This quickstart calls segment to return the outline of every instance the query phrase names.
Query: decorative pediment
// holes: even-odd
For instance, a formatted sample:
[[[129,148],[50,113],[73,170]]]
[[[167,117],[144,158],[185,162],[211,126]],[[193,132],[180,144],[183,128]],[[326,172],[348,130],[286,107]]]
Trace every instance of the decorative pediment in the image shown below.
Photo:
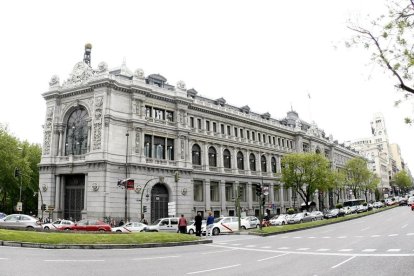
[[[63,83],[63,86],[75,86],[80,85],[87,82],[94,74],[94,70],[87,64],[83,61],[82,61],[75,64],[68,80]]]
[[[226,104],[226,100],[223,98],[218,98],[220,99],[216,99],[215,102],[217,105],[224,106]]]
[[[264,119],[269,120],[271,116],[271,114],[267,112],[263,114],[260,116]]]
[[[240,108],[242,109],[239,109],[244,113],[248,113],[246,114],[250,113],[250,107],[247,105],[244,106]]]
[[[192,88],[188,90],[187,91],[187,96],[193,98],[197,95],[198,92],[193,88]]]

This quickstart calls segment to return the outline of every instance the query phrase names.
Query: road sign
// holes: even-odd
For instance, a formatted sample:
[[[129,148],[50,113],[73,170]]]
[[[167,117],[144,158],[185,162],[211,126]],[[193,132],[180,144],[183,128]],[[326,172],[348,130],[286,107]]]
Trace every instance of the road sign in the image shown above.
[[[264,186],[263,189],[263,193],[265,196],[269,195],[269,187],[268,186]]]
[[[176,214],[176,202],[168,202],[168,215],[171,216],[175,216]]]
[[[22,202],[17,202],[16,209],[16,211],[21,212],[22,210]]]

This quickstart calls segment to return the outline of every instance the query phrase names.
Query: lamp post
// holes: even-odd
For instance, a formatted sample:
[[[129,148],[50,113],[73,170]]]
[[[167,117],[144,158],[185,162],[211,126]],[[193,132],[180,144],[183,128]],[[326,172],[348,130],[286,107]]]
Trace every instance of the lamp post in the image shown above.
[[[159,178],[153,178],[147,181],[144,186],[142,190],[141,191],[141,199],[140,206],[141,204],[140,208],[141,216],[142,218],[143,212],[143,195],[146,187],[150,181],[159,179],[161,183],[164,182],[160,180],[162,180],[160,176]]]
[[[126,156],[125,163],[125,179],[129,178],[128,177],[128,150],[129,134],[127,130],[126,135],[126,153],[125,158]],[[127,198],[128,192],[127,185],[125,182],[125,209],[124,222],[126,223],[128,218],[127,213]]]

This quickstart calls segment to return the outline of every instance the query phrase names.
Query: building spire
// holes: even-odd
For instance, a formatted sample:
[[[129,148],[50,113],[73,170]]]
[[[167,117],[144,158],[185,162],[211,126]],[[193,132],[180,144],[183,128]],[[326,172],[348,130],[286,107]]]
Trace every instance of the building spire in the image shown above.
[[[84,57],[83,61],[90,66],[91,66],[91,53],[92,45],[90,43],[86,43],[88,44],[85,44],[85,48]]]

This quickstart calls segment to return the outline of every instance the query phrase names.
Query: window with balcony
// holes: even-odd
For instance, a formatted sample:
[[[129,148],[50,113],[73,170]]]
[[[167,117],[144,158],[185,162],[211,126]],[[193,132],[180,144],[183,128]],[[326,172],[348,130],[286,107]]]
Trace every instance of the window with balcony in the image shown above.
[[[148,135],[145,135],[144,148],[144,155],[149,158],[153,157],[152,156],[152,136]]]
[[[226,183],[225,186],[225,193],[226,201],[232,201],[234,200],[233,189],[233,184],[231,183]]]
[[[206,131],[210,131],[210,121],[206,121]]]
[[[166,111],[166,120],[170,122],[173,122],[174,120],[174,113],[171,111]]]
[[[165,159],[165,139],[164,137],[160,137],[154,136],[154,158],[159,159]]]
[[[234,127],[234,136],[237,137],[238,137],[238,128],[236,127]]]
[[[276,159],[277,158],[273,157],[271,159],[271,167],[272,173],[276,173],[277,171],[277,166]]]
[[[216,122],[213,122],[213,132],[216,133],[217,133],[217,126]]]
[[[202,129],[202,123],[201,119],[197,119],[197,125],[198,129]]]
[[[155,119],[160,120],[164,120],[164,110],[159,109],[155,108],[154,109],[154,113]]]
[[[190,127],[193,128],[194,128],[194,117],[190,117]]]
[[[81,155],[87,153],[88,131],[88,124],[87,126],[88,113],[84,107],[79,107],[73,111],[69,117],[67,121],[66,132],[65,155]]]

